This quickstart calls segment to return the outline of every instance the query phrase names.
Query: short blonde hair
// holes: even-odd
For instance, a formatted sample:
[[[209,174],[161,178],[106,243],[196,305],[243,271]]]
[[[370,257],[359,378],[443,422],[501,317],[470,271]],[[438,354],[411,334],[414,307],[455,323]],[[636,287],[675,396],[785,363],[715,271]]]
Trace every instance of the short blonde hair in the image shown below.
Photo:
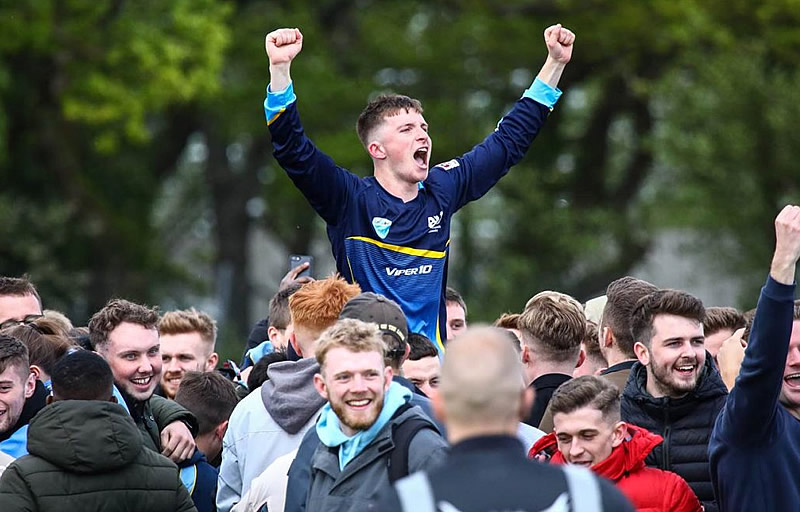
[[[329,351],[336,348],[344,348],[352,352],[377,352],[384,360],[386,353],[386,345],[376,324],[364,322],[356,319],[341,319],[331,327],[322,333],[317,343],[315,355],[320,367],[324,372],[326,358]]]
[[[525,344],[532,348],[535,352],[546,360],[554,362],[566,362],[578,356],[580,344],[586,334],[586,320],[582,305],[571,296],[556,291],[543,291],[531,298],[527,303],[518,321],[519,328]]]
[[[351,299],[361,293],[360,287],[356,284],[350,284],[340,277],[336,275],[322,280],[313,281],[304,285],[289,298],[289,307],[291,320],[295,329],[303,329],[315,333],[319,333],[335,323],[346,303]]]
[[[172,335],[192,333],[197,332],[203,341],[209,345],[213,351],[217,335],[217,326],[215,321],[207,314],[192,308],[187,310],[183,310],[171,311],[163,314],[158,323],[158,330],[160,335]]]

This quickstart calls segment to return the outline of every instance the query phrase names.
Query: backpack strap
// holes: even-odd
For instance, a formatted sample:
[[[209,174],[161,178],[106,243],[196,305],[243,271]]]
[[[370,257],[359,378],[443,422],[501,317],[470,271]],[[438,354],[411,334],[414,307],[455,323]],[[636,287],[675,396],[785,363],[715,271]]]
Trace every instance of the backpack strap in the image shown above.
[[[569,491],[571,507],[571,512],[599,512],[603,510],[599,484],[597,478],[587,469],[571,465],[564,465],[562,468],[566,478]]]
[[[438,429],[428,420],[421,416],[410,418],[398,425],[393,425],[392,430],[392,436],[394,447],[387,459],[389,479],[391,484],[409,474],[409,469],[408,458],[411,442],[418,432],[424,429],[430,429],[438,432]],[[399,417],[404,412],[413,407],[410,403],[406,403],[397,410],[393,418]]]

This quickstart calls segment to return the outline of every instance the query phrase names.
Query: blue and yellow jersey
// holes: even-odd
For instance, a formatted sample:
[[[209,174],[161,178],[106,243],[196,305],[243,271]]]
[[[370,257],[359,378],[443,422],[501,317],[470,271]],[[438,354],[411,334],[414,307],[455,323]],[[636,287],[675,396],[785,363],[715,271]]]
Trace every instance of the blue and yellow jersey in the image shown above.
[[[453,214],[466,204],[481,197],[523,157],[561,92],[537,80],[499,123],[496,130],[468,153],[432,168],[414,200],[405,202],[384,190],[374,177],[361,178],[337,165],[311,142],[302,128],[292,85],[278,93],[268,92],[264,105],[276,159],[319,215],[325,220],[338,272],[348,280],[359,284],[362,290],[383,294],[400,304],[408,319],[410,331],[424,334],[436,344],[441,355],[444,351],[446,316],[444,295],[447,279],[451,219]]]

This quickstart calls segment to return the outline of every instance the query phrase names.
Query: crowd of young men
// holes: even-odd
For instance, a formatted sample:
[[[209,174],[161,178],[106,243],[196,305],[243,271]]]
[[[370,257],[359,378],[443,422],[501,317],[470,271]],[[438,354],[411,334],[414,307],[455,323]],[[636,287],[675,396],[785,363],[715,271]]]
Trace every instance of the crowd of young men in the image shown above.
[[[539,290],[518,313],[501,315],[493,327],[468,327],[466,300],[446,285],[450,219],[459,208],[485,194],[525,153],[561,93],[555,88],[571,56],[575,34],[557,24],[544,31],[548,57],[535,81],[486,140],[461,157],[430,167],[431,141],[419,101],[404,96],[382,95],[371,101],[358,120],[357,132],[374,165],[374,177],[360,178],[338,167],[304,135],[289,71],[304,41],[298,29],[280,29],[266,36],[271,78],[264,106],[277,160],[326,223],[340,275],[315,281],[290,270],[269,305],[269,316],[256,324],[243,353],[242,372],[229,378],[217,371],[216,321],[194,309],[167,312],[115,298],[77,329],[64,315],[43,309],[41,296],[28,278],[0,277],[0,508],[3,512],[66,510],[130,510],[290,512],[383,511],[679,511],[798,510],[800,500],[800,346],[800,302],[794,301],[796,264],[800,258],[800,207],[788,206],[776,217],[776,246],[769,275],[751,319],[732,308],[707,308],[694,296],[626,276],[609,283],[605,296],[584,305],[565,293]]]

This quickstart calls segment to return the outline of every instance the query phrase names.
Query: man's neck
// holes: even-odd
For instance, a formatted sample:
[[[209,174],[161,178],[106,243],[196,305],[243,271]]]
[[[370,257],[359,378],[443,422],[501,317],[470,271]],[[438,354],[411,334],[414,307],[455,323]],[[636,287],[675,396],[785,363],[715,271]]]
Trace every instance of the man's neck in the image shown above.
[[[398,179],[395,173],[388,169],[385,169],[375,166],[374,171],[375,178],[381,186],[385,190],[390,194],[400,199],[404,202],[409,202],[416,198],[419,193],[419,187],[418,183],[412,183]]]
[[[532,382],[544,375],[553,374],[561,374],[571,376],[574,369],[574,364],[566,363],[552,363],[548,362],[542,363],[541,362],[532,366],[528,375]]]
[[[489,436],[504,435],[515,437],[517,432],[518,424],[510,422],[504,425],[487,425],[483,424],[477,425],[458,425],[451,422],[447,426],[447,438],[451,445],[473,438]]]
[[[637,359],[619,351],[614,348],[609,348],[611,349],[606,350],[604,355],[609,368],[617,364],[628,361]]]

